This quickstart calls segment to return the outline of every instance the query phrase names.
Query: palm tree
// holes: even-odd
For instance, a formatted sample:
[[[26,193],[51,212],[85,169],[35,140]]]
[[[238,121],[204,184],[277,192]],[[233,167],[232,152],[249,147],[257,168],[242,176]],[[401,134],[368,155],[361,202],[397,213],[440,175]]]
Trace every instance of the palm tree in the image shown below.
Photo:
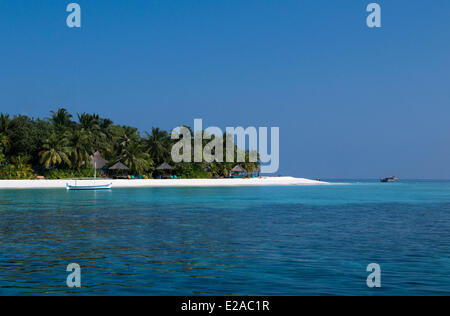
[[[63,108],[59,108],[55,113],[55,111],[51,111],[52,117],[51,115],[50,121],[56,129],[64,129],[71,126],[73,122],[71,120],[72,116],[67,110]]]
[[[2,133],[6,134],[8,131],[10,126],[11,120],[9,115],[1,113],[0,116],[0,133]]]
[[[101,129],[105,131],[113,125],[114,125],[113,121],[109,119],[101,118],[99,121],[99,125],[101,128]]]
[[[168,132],[152,127],[152,134],[146,133],[147,138],[144,141],[145,146],[147,147],[147,151],[155,163],[160,164],[168,160],[170,156],[170,138]]]
[[[39,154],[40,158],[40,162],[47,168],[51,166],[55,166],[60,165],[64,163],[70,167],[72,164],[69,158],[70,153],[71,149],[68,145],[68,139],[64,135],[60,136],[54,133],[46,141],[43,145],[41,152]]]
[[[259,155],[258,153],[254,151],[250,152],[249,151],[245,151],[245,162],[242,162],[241,165],[248,173],[252,173],[256,171],[259,171],[260,168]],[[251,162],[250,159],[251,154],[256,156],[257,161],[255,162]]]
[[[0,149],[2,149],[5,154],[9,152],[10,146],[10,140],[9,135],[11,124],[11,120],[8,114],[5,114],[1,113],[0,116]]]
[[[80,123],[80,127],[84,130],[91,142],[92,146],[95,151],[99,150],[104,151],[110,151],[110,146],[108,145],[107,136],[100,125],[101,121],[100,115],[95,114],[91,114],[83,113],[78,115],[78,119]]]
[[[13,157],[12,156],[11,161],[14,165],[12,166],[14,171],[13,172],[15,173],[14,178],[23,179],[29,179],[33,177],[34,172],[31,165],[30,166],[29,162],[31,158],[32,157],[24,155],[26,156],[19,156]]]
[[[119,130],[118,126],[114,125],[113,121],[109,119],[105,119],[101,118],[99,122],[100,132],[101,130],[101,135],[104,135],[103,141],[101,145],[98,149],[100,149],[107,153],[111,153],[113,150],[114,146],[114,142],[117,138],[118,133],[119,134],[118,130]]]
[[[0,147],[0,167],[4,165],[7,161],[2,149]]]
[[[137,129],[132,127],[126,126],[116,127],[115,143],[119,146],[120,150],[127,147],[131,144],[135,142],[139,142],[140,140],[140,136]]]
[[[18,169],[22,169],[27,166],[28,166],[28,162],[30,161],[31,157],[24,155],[26,156],[20,156],[12,157],[11,160],[15,165]]]
[[[77,114],[80,125],[80,127],[86,130],[96,129],[98,125],[99,128],[100,119],[99,115],[95,114],[81,113],[83,114]]]
[[[151,159],[149,154],[144,152],[142,147],[137,143],[132,143],[124,148],[121,153],[121,161],[131,169],[133,173],[139,174],[143,174],[150,171],[153,166],[153,162]]]
[[[68,144],[70,148],[70,158],[72,167],[79,169],[84,165],[90,160],[90,153],[92,153],[92,144],[90,138],[90,134],[83,129],[79,129],[81,130],[76,130],[72,132],[68,136]]]
[[[1,133],[0,136],[0,150],[1,150],[5,153],[7,153],[9,151],[10,147],[10,141],[8,136],[4,134]]]

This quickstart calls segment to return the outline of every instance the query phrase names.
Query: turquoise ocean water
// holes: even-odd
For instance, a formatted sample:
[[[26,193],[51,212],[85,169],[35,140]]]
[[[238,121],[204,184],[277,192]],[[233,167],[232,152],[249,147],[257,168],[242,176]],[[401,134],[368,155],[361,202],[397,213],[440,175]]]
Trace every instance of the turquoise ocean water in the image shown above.
[[[52,294],[143,295],[442,295],[450,295],[450,182],[412,181],[386,184],[354,181],[347,185],[322,186],[207,188],[170,188],[116,189],[104,192],[68,192],[64,190],[0,190],[0,295]],[[77,262],[81,267],[82,286],[79,290],[66,287],[66,265]],[[378,263],[381,267],[381,289],[369,289],[366,284],[368,263]]]

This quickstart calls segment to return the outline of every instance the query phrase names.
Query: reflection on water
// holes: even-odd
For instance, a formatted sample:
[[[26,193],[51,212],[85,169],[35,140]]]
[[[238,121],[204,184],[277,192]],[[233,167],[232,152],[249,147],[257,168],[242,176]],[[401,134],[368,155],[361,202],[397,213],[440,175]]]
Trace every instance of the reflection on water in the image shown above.
[[[401,183],[392,185],[364,184],[330,187],[204,188],[116,189],[98,192],[68,192],[64,190],[0,190],[0,294],[133,294],[144,295],[235,294],[241,295],[356,294],[450,294],[450,183]],[[366,287],[366,265],[373,261],[382,266],[382,289],[374,291]],[[80,264],[82,271],[82,289],[66,288],[66,265],[73,262]]]

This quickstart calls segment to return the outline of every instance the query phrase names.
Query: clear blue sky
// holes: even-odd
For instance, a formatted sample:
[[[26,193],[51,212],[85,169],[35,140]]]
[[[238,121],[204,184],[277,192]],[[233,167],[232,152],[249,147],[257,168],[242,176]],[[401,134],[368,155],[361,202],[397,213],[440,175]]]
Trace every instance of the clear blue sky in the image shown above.
[[[118,123],[133,125],[144,131],[156,125],[168,130],[180,124],[193,125],[193,118],[203,118],[205,126],[280,126],[280,173],[298,176],[330,178],[375,178],[394,174],[406,178],[450,178],[450,0],[377,1],[382,7],[382,29],[370,29],[365,25],[367,1],[347,0],[235,0],[145,0],[121,1],[79,0],[82,10],[82,29],[69,29],[66,25],[66,5],[72,1],[54,0],[29,1],[15,0],[0,0],[0,111],[35,116],[47,116],[50,110],[62,105],[72,112],[94,112],[110,117]]]

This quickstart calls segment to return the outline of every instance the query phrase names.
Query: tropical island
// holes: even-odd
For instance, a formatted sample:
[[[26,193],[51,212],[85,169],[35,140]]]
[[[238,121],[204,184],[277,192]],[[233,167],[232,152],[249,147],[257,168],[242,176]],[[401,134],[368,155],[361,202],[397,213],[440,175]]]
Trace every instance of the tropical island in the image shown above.
[[[48,118],[36,119],[23,115],[0,114],[0,180],[36,180],[85,179],[92,178],[95,173],[101,178],[128,180],[167,179],[171,180],[186,179],[215,179],[236,178],[259,179],[260,162],[251,162],[248,158],[250,153],[245,151],[246,161],[238,163],[220,162],[184,162],[174,163],[171,158],[171,148],[175,141],[171,139],[169,132],[153,127],[142,135],[137,128],[124,125],[117,125],[111,120],[98,115],[85,113],[77,114],[76,119],[64,107],[51,112]],[[235,146],[235,154],[240,150]]]

